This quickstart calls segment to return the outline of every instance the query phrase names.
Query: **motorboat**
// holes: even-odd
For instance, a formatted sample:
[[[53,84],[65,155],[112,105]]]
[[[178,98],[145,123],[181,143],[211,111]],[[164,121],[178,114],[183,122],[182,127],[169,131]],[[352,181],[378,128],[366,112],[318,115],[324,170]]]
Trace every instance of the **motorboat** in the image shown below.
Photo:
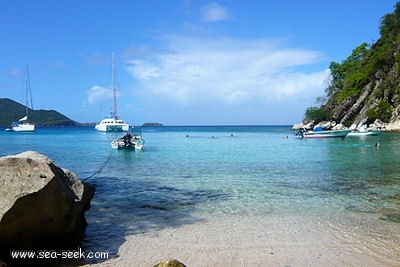
[[[369,131],[367,126],[365,123],[361,128],[360,130],[354,130],[350,132],[347,136],[353,137],[368,136],[376,136],[380,134],[380,131]]]
[[[378,131],[373,131],[363,132],[357,131],[354,131],[350,132],[347,136],[351,137],[366,136],[377,136],[381,133]]]
[[[111,148],[119,150],[119,149],[132,150],[139,151],[143,150],[144,144],[145,143],[141,136],[142,135],[134,134],[130,133],[126,133],[123,137],[114,139],[111,143]]]
[[[313,130],[309,131],[304,128],[302,128],[295,133],[296,137],[303,138],[343,138],[347,136],[351,131],[352,130],[323,130],[322,127],[318,127]]]

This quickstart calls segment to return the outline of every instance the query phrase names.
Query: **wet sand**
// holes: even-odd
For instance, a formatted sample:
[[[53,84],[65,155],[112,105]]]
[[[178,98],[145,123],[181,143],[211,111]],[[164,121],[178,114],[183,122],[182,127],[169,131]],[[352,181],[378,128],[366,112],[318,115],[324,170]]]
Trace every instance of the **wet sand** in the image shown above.
[[[235,217],[221,218],[211,221],[185,225],[179,228],[169,228],[159,231],[127,236],[126,241],[119,249],[119,257],[91,265],[92,266],[151,266],[163,260],[170,258],[177,259],[189,267],[218,266],[342,266],[400,266],[400,224],[381,220],[370,215],[359,217],[348,215],[344,217],[277,215],[261,217]]]

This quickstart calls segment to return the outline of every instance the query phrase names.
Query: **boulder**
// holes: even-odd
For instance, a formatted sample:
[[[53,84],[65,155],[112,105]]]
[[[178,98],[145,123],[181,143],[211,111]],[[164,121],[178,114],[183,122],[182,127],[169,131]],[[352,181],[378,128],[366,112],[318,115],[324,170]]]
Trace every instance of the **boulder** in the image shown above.
[[[303,122],[298,124],[294,124],[292,127],[292,130],[301,130],[299,129],[304,128],[308,130],[312,130],[314,127],[314,121],[303,120]]]
[[[343,130],[347,128],[343,125],[341,124],[337,124],[331,129],[336,130]]]
[[[378,130],[386,130],[386,126],[385,123],[378,119],[376,119],[372,125],[369,126],[372,128]]]
[[[89,209],[95,188],[79,180],[75,174],[59,167],[50,159],[45,156],[33,151],[28,151],[17,155],[0,157],[0,248],[6,249],[48,248],[64,247],[68,244],[74,244],[81,236],[87,224],[84,215],[84,211]]]
[[[298,130],[304,127],[303,123],[298,123],[300,124],[295,124],[292,126],[292,130]]]
[[[154,267],[187,267],[184,264],[179,261],[175,259],[167,259],[169,260],[165,260],[153,266]]]
[[[336,124],[335,122],[327,121],[321,121],[323,122],[319,122],[316,126],[320,126],[325,130],[329,130],[334,126],[333,124],[337,125]]]

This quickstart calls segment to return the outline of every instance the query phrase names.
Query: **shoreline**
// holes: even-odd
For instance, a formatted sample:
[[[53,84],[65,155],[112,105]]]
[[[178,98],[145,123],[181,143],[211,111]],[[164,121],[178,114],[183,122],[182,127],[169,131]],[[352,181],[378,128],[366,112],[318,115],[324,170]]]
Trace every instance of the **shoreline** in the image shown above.
[[[158,231],[126,236],[126,240],[118,250],[118,257],[97,263],[89,263],[83,266],[152,266],[166,259],[171,258],[177,259],[187,266],[283,266],[400,266],[400,239],[398,235],[400,224],[386,221],[378,220],[370,215],[365,215],[361,217],[351,214],[346,217],[338,218],[334,216],[269,215],[254,217],[233,217],[219,218],[203,222],[185,225],[178,228],[168,228]]]

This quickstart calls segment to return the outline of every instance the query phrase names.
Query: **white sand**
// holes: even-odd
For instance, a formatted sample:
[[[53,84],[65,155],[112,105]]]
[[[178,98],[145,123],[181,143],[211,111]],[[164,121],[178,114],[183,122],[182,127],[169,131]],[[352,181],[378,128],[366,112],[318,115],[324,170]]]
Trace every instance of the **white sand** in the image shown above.
[[[184,263],[187,267],[222,266],[325,266],[400,266],[400,224],[392,223],[372,218],[341,218],[338,224],[338,218],[328,218],[320,216],[285,216],[272,215],[268,217],[244,217],[222,218],[207,222],[185,225],[179,228],[170,228],[155,232],[128,236],[126,241],[119,249],[119,257],[90,266],[151,266],[165,259],[174,258]]]

